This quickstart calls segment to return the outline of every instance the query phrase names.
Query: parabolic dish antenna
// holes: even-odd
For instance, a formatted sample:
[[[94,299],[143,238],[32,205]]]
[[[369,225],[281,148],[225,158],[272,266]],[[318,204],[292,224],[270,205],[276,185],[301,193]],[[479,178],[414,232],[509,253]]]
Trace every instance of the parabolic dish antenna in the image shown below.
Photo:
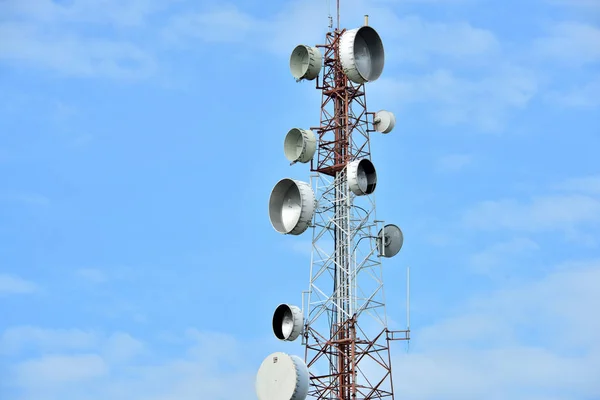
[[[260,367],[256,379],[256,392],[259,400],[303,400],[307,397],[309,385],[309,376],[308,369],[303,360],[296,356],[287,354],[280,352],[276,352],[265,358]]]
[[[284,141],[284,153],[287,159],[292,163],[297,162],[307,163],[312,159],[316,150],[316,138],[313,131],[296,128],[292,128],[287,134]]]
[[[281,304],[276,309],[273,316],[273,322],[272,322],[274,334],[278,339],[286,341],[294,341],[301,333],[303,326],[303,317],[302,312],[299,307],[286,304]]]
[[[377,239],[377,246],[379,254],[384,257],[389,258],[395,256],[399,252],[403,245],[403,234],[401,230],[398,226],[392,224],[388,224],[383,227],[378,234]]]
[[[303,80],[301,79],[311,80],[315,79],[318,75],[321,69],[322,57],[320,50],[316,47],[312,47],[304,45],[298,45],[292,52],[290,59],[290,70],[294,78],[298,81]]]
[[[298,235],[304,232],[310,224],[316,207],[316,202],[314,192],[308,183],[287,178],[284,178],[276,184],[271,193],[269,203],[269,214],[271,223],[275,230],[283,234],[289,234]]]
[[[371,161],[367,159],[362,159],[356,160],[348,164],[347,169],[349,189],[358,196],[371,194],[375,190],[377,179],[375,167]]]
[[[395,125],[396,120],[395,116],[392,112],[381,110],[375,114],[374,119],[374,124],[375,130],[381,133],[387,134],[387,133],[391,132]]]
[[[341,37],[339,47],[341,64],[344,72],[351,81],[359,84],[375,80],[379,78],[383,70],[384,62],[384,50],[382,42],[377,32],[371,26],[365,26],[344,32]]]

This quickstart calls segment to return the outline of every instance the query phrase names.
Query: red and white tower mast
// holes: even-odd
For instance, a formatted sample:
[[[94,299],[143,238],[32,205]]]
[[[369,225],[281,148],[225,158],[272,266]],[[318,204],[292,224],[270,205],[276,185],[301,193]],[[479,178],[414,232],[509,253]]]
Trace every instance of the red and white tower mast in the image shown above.
[[[306,350],[304,360],[284,353],[274,353],[264,360],[257,377],[257,393],[260,400],[302,400],[306,398],[348,400],[394,398],[389,343],[393,340],[409,340],[409,329],[394,332],[388,329],[380,257],[394,257],[403,246],[403,234],[396,225],[386,225],[376,219],[374,193],[377,182],[376,170],[371,160],[370,135],[375,132],[389,133],[395,125],[395,116],[389,111],[367,112],[365,84],[378,79],[384,68],[384,48],[378,33],[370,26],[366,15],[364,26],[353,30],[339,29],[339,0],[337,4],[337,26],[327,33],[325,44],[314,47],[300,45],[295,48],[290,59],[290,70],[297,81],[317,79],[316,88],[322,91],[322,100],[320,124],[310,129],[292,128],[284,140],[284,153],[290,162],[311,163],[311,183],[286,178],[277,183],[271,194],[269,212],[272,225],[279,233],[299,235],[311,227],[313,234],[309,290],[303,294],[302,308],[286,304],[278,306],[273,317],[273,331],[280,340],[289,341],[301,337]]]

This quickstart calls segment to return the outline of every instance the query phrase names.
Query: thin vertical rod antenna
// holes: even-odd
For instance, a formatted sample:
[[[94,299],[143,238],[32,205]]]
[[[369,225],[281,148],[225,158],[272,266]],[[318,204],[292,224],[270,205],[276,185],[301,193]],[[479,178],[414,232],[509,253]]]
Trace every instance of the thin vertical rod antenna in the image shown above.
[[[340,2],[341,1],[337,0],[337,28],[339,31],[340,27]]]
[[[407,266],[407,330],[410,330],[410,268],[411,267]]]

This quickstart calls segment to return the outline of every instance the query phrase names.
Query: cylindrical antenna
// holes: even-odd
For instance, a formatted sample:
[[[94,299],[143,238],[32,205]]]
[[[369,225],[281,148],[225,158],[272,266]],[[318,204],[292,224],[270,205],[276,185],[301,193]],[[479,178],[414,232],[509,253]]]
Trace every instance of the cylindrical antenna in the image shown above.
[[[364,26],[368,26],[368,21],[369,15],[364,15]]]
[[[339,31],[340,27],[340,2],[341,1],[337,0],[337,28]]]

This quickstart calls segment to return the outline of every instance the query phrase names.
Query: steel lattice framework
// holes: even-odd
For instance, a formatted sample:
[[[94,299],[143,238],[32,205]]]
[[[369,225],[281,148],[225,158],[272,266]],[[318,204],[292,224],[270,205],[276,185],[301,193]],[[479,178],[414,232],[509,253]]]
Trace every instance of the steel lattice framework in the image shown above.
[[[371,158],[369,136],[373,131],[373,114],[367,111],[364,84],[355,84],[345,76],[340,60],[339,49],[340,36],[346,31],[338,28],[326,33],[326,44],[317,46],[324,49],[324,71],[317,81],[317,89],[322,90],[322,100],[320,126],[311,128],[317,135],[317,153],[311,163],[311,170],[316,173],[311,179],[318,203],[313,222],[310,286],[303,299],[305,328],[303,334],[306,364],[311,372],[309,395],[317,399],[335,399],[346,400],[394,398],[389,347],[390,340],[409,340],[409,331],[389,331],[387,325],[382,274],[375,236],[381,227],[375,215],[375,195],[357,196],[348,189],[347,165],[354,160]]]

